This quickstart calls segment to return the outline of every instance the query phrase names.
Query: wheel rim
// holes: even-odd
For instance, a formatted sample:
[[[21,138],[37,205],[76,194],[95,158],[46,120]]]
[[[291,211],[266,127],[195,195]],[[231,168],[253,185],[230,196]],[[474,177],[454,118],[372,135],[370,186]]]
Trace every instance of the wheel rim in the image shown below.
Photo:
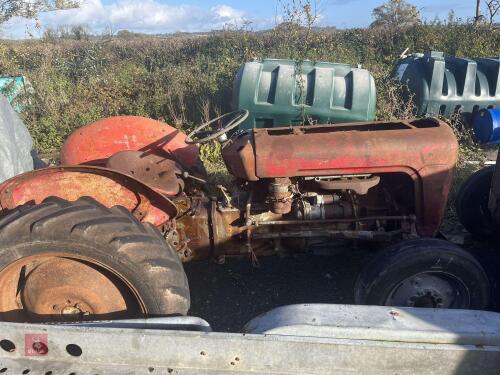
[[[470,294],[464,282],[455,276],[444,272],[424,272],[412,276],[405,279],[395,286],[389,294],[385,304],[389,306],[421,307],[428,308],[456,308],[467,309],[470,305]]]
[[[133,287],[121,276],[96,261],[65,254],[51,254],[26,257],[14,262],[0,271],[0,318],[7,321],[73,321],[126,318],[137,317],[145,313],[142,302]]]

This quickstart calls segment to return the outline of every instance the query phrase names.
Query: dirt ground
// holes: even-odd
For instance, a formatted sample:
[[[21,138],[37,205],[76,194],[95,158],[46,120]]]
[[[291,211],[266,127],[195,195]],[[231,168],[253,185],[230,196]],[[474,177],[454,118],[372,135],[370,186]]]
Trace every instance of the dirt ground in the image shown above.
[[[301,303],[326,303],[349,304],[353,303],[353,289],[356,277],[363,266],[374,253],[366,249],[346,249],[342,253],[334,256],[320,256],[309,254],[304,254],[282,258],[276,257],[260,258],[260,268],[254,268],[248,259],[227,259],[225,264],[219,265],[210,260],[190,263],[185,265],[190,284],[192,303],[190,315],[202,317],[209,322],[215,331],[225,331],[238,332],[251,319],[278,306]],[[488,273],[492,287],[491,311],[500,311],[500,245],[491,243],[475,243],[469,240],[465,247],[479,259]]]

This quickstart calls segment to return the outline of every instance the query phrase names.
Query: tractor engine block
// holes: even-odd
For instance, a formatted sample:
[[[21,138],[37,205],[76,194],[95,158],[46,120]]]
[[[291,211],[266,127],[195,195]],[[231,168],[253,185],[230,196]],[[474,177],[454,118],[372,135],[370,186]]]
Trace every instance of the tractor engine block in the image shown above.
[[[342,196],[335,194],[325,195],[311,194],[297,201],[294,207],[294,214],[297,219],[310,220],[342,219],[348,218],[352,218],[355,210],[352,203],[342,200]]]
[[[338,219],[342,220],[355,219],[361,216],[376,216],[394,214],[398,211],[398,205],[387,188],[376,189],[382,179],[378,176],[366,175],[350,175],[348,176],[308,177],[288,178],[278,178],[263,182],[269,184],[267,198],[260,205],[268,205],[268,210],[275,214],[283,215],[283,219],[292,220],[319,221]]]

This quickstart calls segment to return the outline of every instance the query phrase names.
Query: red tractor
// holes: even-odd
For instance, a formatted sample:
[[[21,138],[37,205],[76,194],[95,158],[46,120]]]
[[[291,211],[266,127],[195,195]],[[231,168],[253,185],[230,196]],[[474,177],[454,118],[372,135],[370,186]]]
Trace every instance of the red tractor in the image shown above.
[[[68,138],[61,150],[61,166],[37,170],[16,177],[0,185],[0,319],[15,321],[53,321],[186,314],[190,304],[188,283],[181,262],[210,257],[244,256],[256,261],[259,256],[329,249],[339,240],[363,243],[391,244],[375,256],[358,278],[355,293],[356,303],[379,305],[481,309],[487,306],[489,294],[488,280],[480,264],[464,250],[446,241],[435,239],[444,213],[458,151],[457,141],[451,129],[443,122],[430,118],[407,121],[356,123],[238,130],[238,125],[249,115],[245,110],[229,114],[201,126],[188,136],[164,123],[140,117],[116,117],[103,120],[79,129]],[[220,198],[214,197],[196,145],[212,141],[222,142],[222,155],[228,170],[235,178],[231,193],[220,185]]]

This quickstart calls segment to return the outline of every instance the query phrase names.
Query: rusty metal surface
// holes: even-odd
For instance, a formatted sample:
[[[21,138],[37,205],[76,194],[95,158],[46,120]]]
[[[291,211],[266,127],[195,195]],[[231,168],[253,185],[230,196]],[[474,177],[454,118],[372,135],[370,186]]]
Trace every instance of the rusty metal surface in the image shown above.
[[[184,262],[194,260],[204,259],[212,255],[216,257],[224,255],[238,255],[247,253],[245,245],[245,238],[241,235],[246,229],[244,223],[241,219],[241,211],[237,209],[222,209],[215,202],[205,197],[183,197],[181,196],[175,199],[175,203],[182,208],[180,213],[175,222],[174,238],[168,238],[177,251]]]
[[[256,176],[255,163],[255,147],[253,143],[252,132],[247,132],[234,139],[224,145],[221,151],[222,156],[228,170],[233,176],[242,178],[248,181],[258,181],[259,177]]]
[[[272,202],[272,206],[271,211],[277,214],[286,214],[290,213],[292,209],[293,195],[291,188],[291,180],[288,178],[277,178],[272,180],[269,184],[269,188],[270,198]]]
[[[163,151],[172,156],[187,168],[193,167],[199,159],[198,147],[185,144],[186,134],[164,123],[152,119],[135,116],[117,116],[101,120],[78,129],[68,137],[61,150],[61,163],[68,165],[88,164],[101,165],[112,155],[121,151],[129,150],[152,151]]]
[[[175,229],[170,231],[167,239],[174,247],[183,261],[187,261],[204,259],[210,256],[217,258],[225,256],[239,256],[248,254],[247,239],[247,232],[248,228],[245,224],[241,210],[234,208],[225,208],[216,202],[205,197],[189,197],[182,195],[173,200],[179,209],[179,214],[175,221]],[[251,244],[257,248],[257,255],[269,255],[269,241],[254,240]],[[283,215],[270,214],[272,219],[280,219]],[[268,212],[258,217],[268,217]]]
[[[255,129],[228,143],[223,151],[223,157],[230,171],[240,178],[246,179],[303,176],[320,176],[366,174],[383,174],[402,173],[408,175],[413,181],[415,213],[418,219],[418,233],[423,236],[434,236],[437,232],[443,216],[455,166],[458,156],[458,143],[450,127],[444,122],[431,118],[405,121],[306,126],[290,128]],[[243,160],[240,151],[242,145],[254,149],[244,155],[253,155],[253,158]]]
[[[179,214],[175,222],[175,228],[170,234],[169,240],[180,256],[182,261],[185,262],[197,259],[204,259],[208,257],[212,254],[213,248],[211,228],[211,221],[209,216],[210,202],[206,197],[189,197],[182,195],[173,200],[179,209]]]
[[[88,196],[92,197],[107,207],[118,205],[125,207],[135,215],[139,220],[159,226],[177,215],[177,208],[169,199],[136,179],[113,170],[98,167],[84,166],[67,166],[42,169],[26,173],[15,177],[0,185],[0,208],[6,211],[27,203],[39,204],[46,198],[50,196],[56,196],[70,201],[74,201],[83,196]]]
[[[373,187],[377,185],[380,181],[380,176],[373,176],[366,178],[350,178],[350,177],[330,179],[319,179],[316,181],[318,185],[321,189],[330,190],[352,190],[358,194],[363,195],[367,194],[368,190]]]
[[[173,160],[167,157],[160,155],[138,151],[121,151],[111,156],[106,163],[106,168],[112,169],[128,175],[139,180],[158,191],[168,196],[174,196],[180,193],[184,187],[184,181],[180,177],[182,173],[181,167]]]
[[[367,217],[347,219],[332,219],[310,220],[281,220],[259,221],[254,224],[257,226],[263,226],[286,225],[303,225],[318,224],[351,223],[367,221],[375,221],[379,220],[384,221],[414,221],[416,217],[410,216],[376,216],[374,217]]]
[[[29,321],[33,322],[60,321],[78,321],[91,319],[95,316],[104,316],[110,318],[136,317],[142,315],[141,304],[135,299],[137,294],[128,289],[117,277],[111,277],[112,273],[102,268],[94,261],[62,253],[53,254],[35,255],[18,260],[0,271],[0,317],[2,321]]]
[[[217,259],[226,256],[262,256],[273,255],[285,252],[300,252],[309,251],[306,246],[300,247],[283,245],[275,241],[281,239],[320,237],[327,241],[334,239],[368,240],[373,241],[391,241],[403,235],[410,236],[415,235],[415,215],[399,215],[379,214],[387,211],[376,209],[376,201],[371,202],[373,206],[367,213],[372,212],[374,216],[352,217],[352,209],[344,209],[325,218],[316,220],[296,219],[292,216],[274,213],[270,211],[262,211],[259,205],[251,202],[249,212],[245,214],[244,209],[229,208],[205,198],[192,198],[185,196],[174,199],[181,212],[176,220],[172,238],[168,238],[184,261],[207,258],[210,254]],[[338,202],[336,207],[344,202]]]
[[[442,165],[453,169],[458,153],[458,144],[450,127],[445,123],[435,119],[426,119],[427,124],[421,124],[422,120],[399,122],[358,123],[302,127],[291,129],[287,128],[275,129],[254,129],[256,164],[256,174],[259,178],[276,177],[333,175],[378,173],[398,171],[404,172],[410,170],[417,172],[428,166]],[[426,126],[415,128],[414,123]]]
[[[458,144],[450,127],[444,122],[432,118],[420,120],[306,126],[290,128],[258,129],[243,134],[227,146],[224,154],[227,158],[228,164],[238,163],[241,157],[238,150],[243,146],[249,145],[253,148],[253,159],[244,163],[248,175],[235,175],[246,180],[253,174],[259,178],[293,177],[300,176],[319,176],[376,173],[399,171],[406,172],[410,170],[417,172],[429,165],[453,166],[457,158]]]

